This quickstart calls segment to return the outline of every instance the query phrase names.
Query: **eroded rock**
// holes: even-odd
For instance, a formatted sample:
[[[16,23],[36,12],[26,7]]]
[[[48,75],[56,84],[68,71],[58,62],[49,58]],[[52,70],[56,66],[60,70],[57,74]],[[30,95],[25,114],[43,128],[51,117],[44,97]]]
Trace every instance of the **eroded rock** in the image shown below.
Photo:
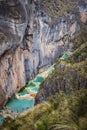
[[[85,20],[83,21],[84,18],[80,17],[83,12],[83,7],[78,8],[78,3],[76,4],[77,10],[69,10],[65,13],[60,16],[55,20],[42,8],[42,4],[40,7],[40,0],[39,1],[15,0],[11,0],[3,3],[3,1],[1,0],[0,3],[0,54],[1,58],[0,59],[0,104],[1,108],[2,106],[7,99],[13,96],[15,92],[16,92],[27,83],[30,79],[34,78],[36,74],[40,72],[40,70],[54,63],[63,53],[69,49],[71,51],[73,50],[73,46],[74,42],[69,41],[74,38],[74,34],[81,28],[83,22],[87,23],[86,22],[86,14],[85,16]],[[86,13],[86,7],[85,5],[84,10]],[[6,11],[4,11],[4,8],[6,8]],[[52,6],[53,7],[56,5]],[[27,29],[26,27],[27,24]]]

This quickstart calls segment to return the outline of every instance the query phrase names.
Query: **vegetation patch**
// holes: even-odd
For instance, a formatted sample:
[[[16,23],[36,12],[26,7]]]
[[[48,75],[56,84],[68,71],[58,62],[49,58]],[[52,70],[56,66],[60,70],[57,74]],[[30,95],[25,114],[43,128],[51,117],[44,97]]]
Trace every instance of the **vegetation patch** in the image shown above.
[[[50,97],[48,101],[38,105],[31,111],[26,114],[26,115],[18,117],[16,120],[7,119],[6,121],[0,129],[3,130],[38,130],[87,130],[87,90],[82,90],[84,89],[77,91],[73,93],[71,94],[73,95],[66,95],[62,92],[59,93],[61,94],[57,94],[55,95]]]

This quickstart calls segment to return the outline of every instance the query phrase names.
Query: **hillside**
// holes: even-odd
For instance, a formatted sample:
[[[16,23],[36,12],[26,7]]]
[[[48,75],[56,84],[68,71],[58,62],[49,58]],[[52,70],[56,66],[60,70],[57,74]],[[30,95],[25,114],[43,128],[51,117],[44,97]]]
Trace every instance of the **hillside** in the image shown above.
[[[35,107],[34,110],[30,110],[27,114],[19,117],[15,120],[12,120],[8,118],[7,120],[2,127],[0,127],[1,130],[36,130],[87,130],[87,90],[80,90],[78,91],[77,91],[71,95],[66,95],[63,93],[57,94],[54,96],[50,97],[48,101],[40,104]]]
[[[31,130],[86,130],[87,128],[87,42],[85,42],[78,47],[74,46],[76,49],[72,54],[70,58],[63,60],[64,59],[60,59],[56,62],[55,69],[49,77],[42,83],[38,93],[36,97],[36,104],[39,103],[41,104],[36,105],[34,109],[27,112],[23,115],[19,116],[14,120],[7,118],[5,123],[1,126],[1,130],[22,130],[26,129]]]
[[[75,45],[73,49],[75,50],[73,51],[71,56],[69,57],[71,58],[63,59],[60,58],[56,63],[54,72],[48,77],[47,78],[45,81],[45,82],[42,83],[38,93],[36,97],[36,104],[41,102],[47,100],[48,97],[55,94],[61,92],[59,91],[63,91],[67,94],[69,94],[73,91],[78,90],[82,88],[87,89],[87,44],[86,40],[85,33],[81,33],[81,31],[80,30],[81,36],[79,33],[78,37],[76,33],[76,39],[74,39],[75,44],[73,45]],[[83,40],[86,43],[82,43]]]

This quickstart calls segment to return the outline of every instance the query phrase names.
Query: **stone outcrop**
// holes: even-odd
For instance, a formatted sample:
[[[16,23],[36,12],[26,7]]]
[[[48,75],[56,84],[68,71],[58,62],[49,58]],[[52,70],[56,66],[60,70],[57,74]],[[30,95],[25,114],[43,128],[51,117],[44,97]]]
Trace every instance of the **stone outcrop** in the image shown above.
[[[19,1],[21,0],[10,0],[5,1],[1,0],[0,3],[0,104],[1,108],[2,106],[8,98],[12,97],[14,94],[16,92],[38,73],[47,66],[48,66],[55,62],[57,58],[59,58],[68,48],[71,52],[73,49],[73,42],[69,41],[74,38],[74,33],[80,29],[83,24],[87,22],[87,17],[86,13],[87,9],[87,1],[85,0],[85,4],[82,4],[78,6],[79,3],[75,4],[71,3],[70,8],[72,8],[72,10],[68,9],[68,7],[63,10],[65,12],[61,12],[60,16],[55,12],[53,15],[56,13],[57,18],[54,16],[53,18],[49,13],[49,9],[48,11],[49,6],[49,4],[45,11],[45,5],[48,4],[43,1],[37,0],[36,1],[30,0],[32,1],[25,0]],[[52,2],[52,8],[53,8],[59,3],[55,3],[55,0],[54,1],[54,2],[50,1],[51,4]],[[56,10],[58,9],[60,5],[59,4],[57,8],[56,6]],[[49,3],[49,0],[46,1]],[[76,8],[76,10],[73,9]]]
[[[15,51],[15,50],[21,42],[23,38],[26,26],[27,26],[27,13],[25,8],[22,2],[19,1],[21,0],[12,0],[14,1],[10,0],[11,1],[7,0],[6,2],[2,0],[0,2],[0,56],[1,56],[5,53],[10,49],[11,51]],[[22,9],[22,13],[21,11]]]

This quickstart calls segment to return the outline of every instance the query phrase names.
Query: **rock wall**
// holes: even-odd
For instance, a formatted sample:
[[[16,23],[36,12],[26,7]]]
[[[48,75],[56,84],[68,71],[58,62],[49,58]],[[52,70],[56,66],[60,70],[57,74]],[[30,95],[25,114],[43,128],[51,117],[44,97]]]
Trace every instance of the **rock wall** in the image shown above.
[[[15,92],[16,92],[38,73],[47,66],[48,66],[55,62],[57,58],[58,58],[68,49],[72,51],[73,47],[73,42],[69,41],[74,38],[74,33],[80,29],[82,25],[82,21],[84,23],[86,23],[87,19],[87,15],[86,14],[87,8],[86,3],[83,5],[78,6],[75,4],[76,8],[77,8],[76,12],[68,10],[67,12],[67,16],[62,14],[62,15],[57,18],[56,20],[51,17],[48,12],[45,11],[41,4],[41,3],[45,1],[32,1],[24,0],[20,1],[12,0],[11,1],[7,0],[7,3],[2,0],[0,2],[0,108],[7,100],[7,99],[13,96]],[[6,9],[5,13],[4,9]],[[84,12],[84,17],[83,15]]]
[[[60,60],[56,63],[54,72],[50,75],[49,76],[41,85],[41,86],[36,96],[35,103],[36,104],[40,103],[47,100],[48,99],[53,95],[55,95],[55,94],[60,92],[61,91],[62,91],[68,95],[71,95],[74,91],[82,89],[87,89],[87,69],[86,71],[87,63],[87,39],[86,37],[86,42],[79,47],[78,48],[72,55],[70,58],[64,60]]]

